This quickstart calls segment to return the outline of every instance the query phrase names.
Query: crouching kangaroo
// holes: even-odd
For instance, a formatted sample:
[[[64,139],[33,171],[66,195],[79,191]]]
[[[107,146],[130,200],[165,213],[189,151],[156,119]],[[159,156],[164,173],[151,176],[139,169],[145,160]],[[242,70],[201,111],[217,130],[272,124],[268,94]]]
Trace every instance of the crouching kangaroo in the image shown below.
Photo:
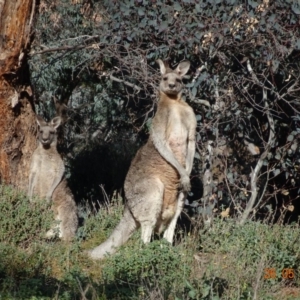
[[[124,184],[125,196],[127,201],[123,217],[109,238],[99,246],[88,252],[90,257],[94,259],[102,259],[107,253],[113,254],[119,246],[126,242],[137,228],[141,226],[141,237],[144,243],[149,243],[154,230],[159,233],[165,231],[163,237],[172,244],[177,219],[182,210],[187,193],[190,189],[190,175],[192,168],[195,151],[196,118],[192,108],[180,98],[183,86],[182,79],[189,69],[190,65],[188,61],[181,62],[175,70],[171,70],[163,61],[158,60],[162,77],[159,88],[160,98],[156,114],[153,120],[150,136],[147,142],[137,153],[131,164]]]
[[[64,173],[65,169],[63,161],[57,150],[57,129],[61,123],[61,117],[54,117],[49,123],[45,122],[40,116],[37,116],[38,132],[38,146],[32,155],[29,176],[28,196],[31,201],[34,195],[43,198],[52,203],[52,207],[55,216],[55,220],[60,221],[59,225],[53,227],[47,232],[46,237],[50,238],[54,236],[57,231],[59,237],[66,241],[70,241],[75,235],[78,225],[77,208],[72,194],[64,177]]]

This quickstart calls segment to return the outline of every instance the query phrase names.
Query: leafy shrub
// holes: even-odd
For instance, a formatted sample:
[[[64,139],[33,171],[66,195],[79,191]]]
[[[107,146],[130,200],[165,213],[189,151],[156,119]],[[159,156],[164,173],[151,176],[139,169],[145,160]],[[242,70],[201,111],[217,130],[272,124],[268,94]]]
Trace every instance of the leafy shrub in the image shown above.
[[[25,195],[8,186],[0,185],[0,209],[2,217],[0,219],[0,242],[7,243],[17,244],[20,246],[25,246],[31,241],[43,239],[47,230],[49,229],[54,219],[52,212],[48,204],[43,200],[37,200],[31,203]]]
[[[278,225],[269,226],[269,225],[257,222],[248,222],[243,226],[239,226],[232,220],[223,221],[215,220],[213,227],[206,232],[205,236],[201,236],[201,253],[210,253],[212,259],[210,265],[205,274],[206,278],[213,276],[222,278],[229,282],[235,282],[240,285],[240,289],[235,291],[230,292],[231,298],[247,299],[252,299],[255,288],[260,289],[261,299],[270,299],[270,293],[271,289],[277,290],[279,286],[294,284],[297,286],[299,280],[298,276],[300,259],[298,242],[300,237],[299,226],[292,225],[288,226]],[[284,269],[292,269],[295,275],[292,280],[288,280],[283,277],[282,273]],[[271,279],[269,277],[268,272],[271,268],[274,272]],[[245,298],[241,298],[241,293]]]
[[[179,249],[172,247],[169,243],[164,240],[159,241],[154,241],[146,245],[142,245],[138,242],[132,246],[125,245],[118,253],[112,256],[107,259],[103,268],[103,276],[106,285],[127,286],[130,290],[135,286],[139,292],[143,291],[145,292],[158,286],[166,297],[172,292],[183,289],[185,278],[189,277],[191,270],[190,265],[191,261],[181,253]]]
[[[0,185],[0,208],[1,212],[0,225],[0,277],[1,295],[9,294],[14,289],[19,296],[15,299],[31,299],[30,296],[34,294],[38,295],[44,287],[44,275],[39,278],[35,276],[45,268],[45,251],[43,247],[43,241],[45,241],[45,234],[53,222],[54,218],[51,210],[48,204],[43,200],[36,199],[32,202],[22,193],[8,186]]]

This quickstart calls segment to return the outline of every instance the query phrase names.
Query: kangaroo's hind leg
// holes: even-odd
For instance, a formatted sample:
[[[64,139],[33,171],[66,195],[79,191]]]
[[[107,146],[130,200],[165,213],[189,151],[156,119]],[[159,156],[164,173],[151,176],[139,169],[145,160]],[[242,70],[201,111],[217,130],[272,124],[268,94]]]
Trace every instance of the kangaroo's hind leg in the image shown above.
[[[155,227],[160,216],[162,207],[164,190],[164,186],[160,179],[156,178],[152,178],[138,183],[135,187],[135,198],[133,202],[129,201],[129,206],[132,213],[134,217],[141,226],[141,238],[144,243],[149,243]]]
[[[174,234],[176,225],[178,218],[181,213],[184,206],[184,202],[186,197],[187,196],[185,192],[180,192],[178,196],[178,198],[176,210],[175,214],[172,219],[164,233],[164,236],[163,236],[168,242],[172,243],[173,241]]]
[[[62,203],[58,208],[58,214],[57,219],[61,220],[60,224],[59,225],[59,237],[63,239],[65,241],[70,241],[75,237],[78,226],[78,220],[77,209],[75,203],[72,202],[74,201],[69,201],[65,203]]]

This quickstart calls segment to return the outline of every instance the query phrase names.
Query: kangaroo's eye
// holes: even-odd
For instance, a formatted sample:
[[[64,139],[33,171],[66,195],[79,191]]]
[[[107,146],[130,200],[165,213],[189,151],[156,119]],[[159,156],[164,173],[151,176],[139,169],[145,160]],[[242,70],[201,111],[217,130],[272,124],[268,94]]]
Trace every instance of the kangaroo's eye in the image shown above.
[[[43,131],[42,130],[39,131],[42,135]]]
[[[167,77],[163,77],[163,80],[166,81],[167,81]]]
[[[50,134],[54,134],[56,132],[54,131],[50,131]]]
[[[177,78],[176,81],[177,83],[181,83],[181,79]]]

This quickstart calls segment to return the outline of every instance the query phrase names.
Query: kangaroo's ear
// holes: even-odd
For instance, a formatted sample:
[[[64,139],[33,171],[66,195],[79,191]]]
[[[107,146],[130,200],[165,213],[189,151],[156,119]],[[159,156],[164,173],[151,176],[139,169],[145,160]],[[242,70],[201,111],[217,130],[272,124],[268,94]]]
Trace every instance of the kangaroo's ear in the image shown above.
[[[190,67],[190,62],[186,60],[187,61],[184,61],[180,62],[175,70],[178,74],[179,75],[182,77],[187,73]]]
[[[160,67],[160,71],[162,75],[166,74],[166,66],[164,62],[160,59],[159,58],[156,62],[158,63]]]
[[[47,122],[39,115],[36,116],[36,121],[39,127],[47,125]]]
[[[61,117],[57,116],[59,117],[55,117],[51,120],[50,124],[56,129],[60,126],[62,121]]]

